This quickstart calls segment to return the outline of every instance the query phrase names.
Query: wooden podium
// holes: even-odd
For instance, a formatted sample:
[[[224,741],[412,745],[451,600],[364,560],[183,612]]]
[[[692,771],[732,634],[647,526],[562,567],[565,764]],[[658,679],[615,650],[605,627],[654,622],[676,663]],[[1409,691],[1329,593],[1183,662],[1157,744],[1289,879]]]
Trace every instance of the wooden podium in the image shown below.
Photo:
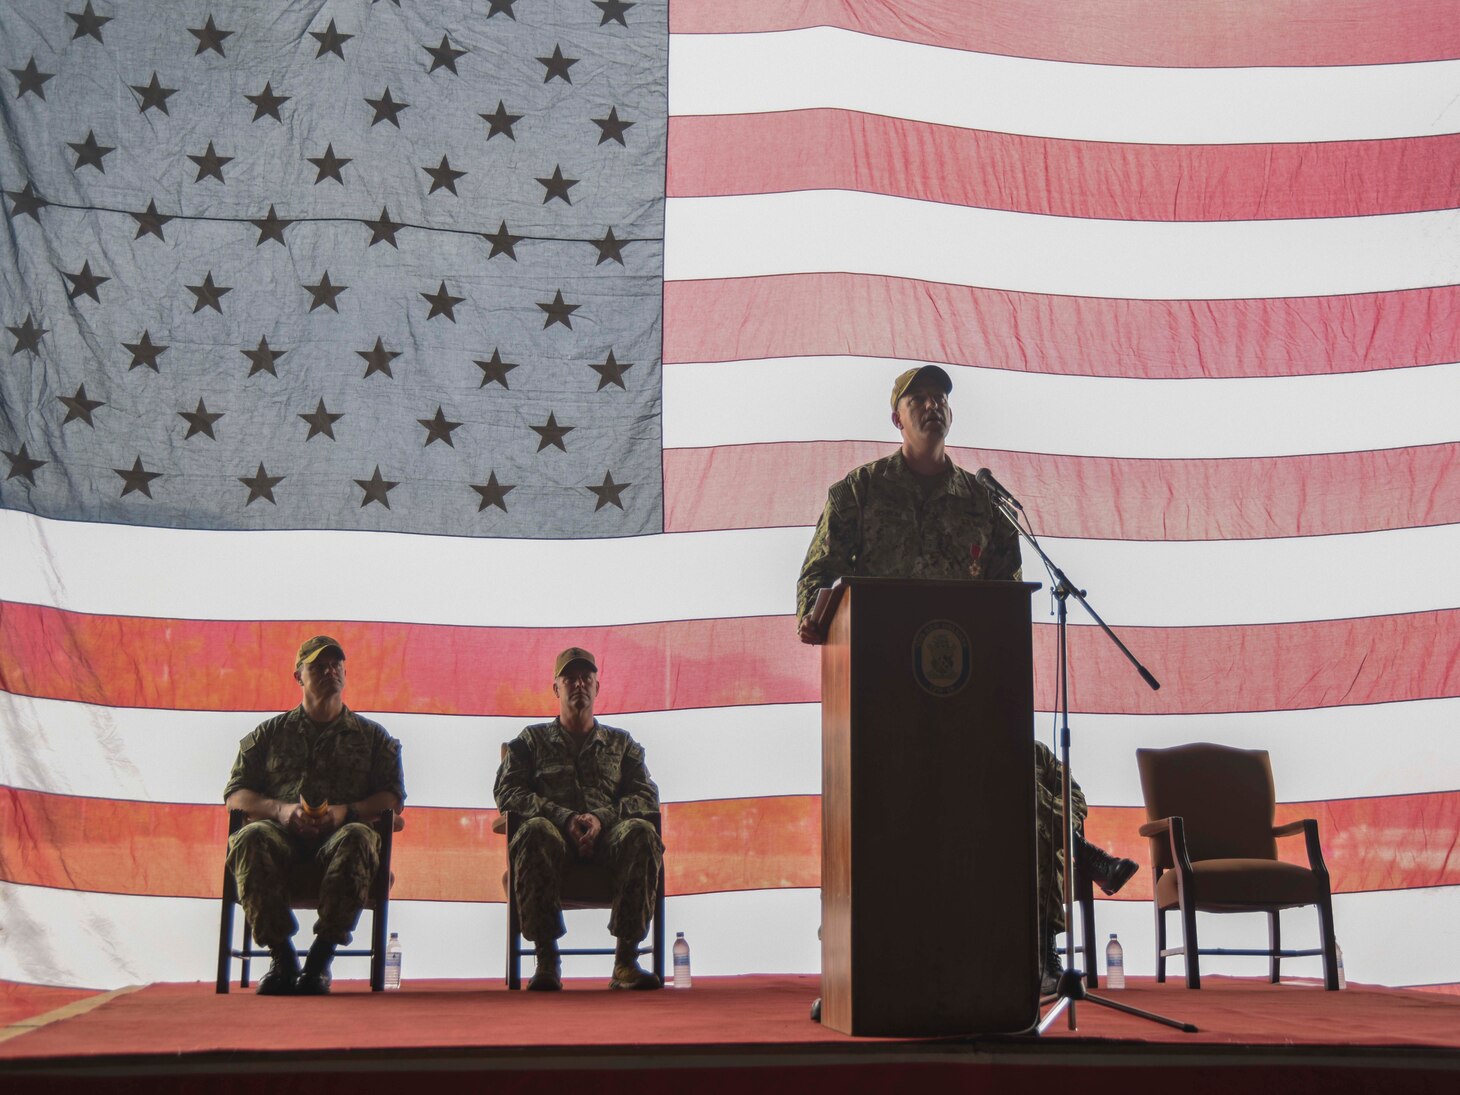
[[[851,1035],[928,1036],[1023,1031],[1037,1022],[1039,994],[1035,860],[1030,593],[1040,586],[1030,583],[849,578],[841,581],[822,661],[822,1023]]]

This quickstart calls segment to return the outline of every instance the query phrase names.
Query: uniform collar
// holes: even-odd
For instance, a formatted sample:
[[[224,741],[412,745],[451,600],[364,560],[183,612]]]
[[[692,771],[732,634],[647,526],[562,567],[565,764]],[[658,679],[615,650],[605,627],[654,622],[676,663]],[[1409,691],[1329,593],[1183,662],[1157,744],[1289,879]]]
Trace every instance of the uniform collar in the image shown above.
[[[583,741],[583,748],[596,742],[601,744],[605,739],[602,732],[603,723],[595,717],[594,726]],[[562,724],[560,718],[555,717],[552,724],[565,738],[572,740],[573,736]]]
[[[342,705],[341,713],[329,723],[325,724],[314,723],[301,703],[294,712],[303,723],[315,727],[322,732],[327,730],[342,731],[353,729],[356,724],[354,713],[346,705]]]
[[[943,492],[957,496],[967,496],[969,492],[965,481],[967,476],[962,474],[945,451],[945,470],[940,478],[943,485]],[[900,447],[893,455],[889,470],[891,477],[911,483],[926,483],[928,478],[919,475],[910,468]]]

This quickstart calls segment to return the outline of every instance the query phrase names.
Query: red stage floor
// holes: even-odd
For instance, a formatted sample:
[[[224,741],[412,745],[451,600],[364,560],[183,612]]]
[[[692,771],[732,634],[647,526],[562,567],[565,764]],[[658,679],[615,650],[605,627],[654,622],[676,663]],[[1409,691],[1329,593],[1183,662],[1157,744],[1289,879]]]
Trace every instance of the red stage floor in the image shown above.
[[[81,1013],[28,1020],[0,1044],[0,1077],[11,1091],[28,1082],[53,1093],[71,1090],[186,1090],[205,1081],[211,1091],[291,1088],[289,1079],[316,1093],[362,1079],[429,1070],[436,1089],[475,1089],[487,1070],[536,1092],[581,1085],[591,1070],[597,1090],[667,1091],[688,1068],[696,1091],[762,1088],[757,1094],[834,1082],[843,1091],[878,1090],[915,1080],[919,1090],[1034,1090],[1053,1081],[1048,1070],[1081,1066],[1081,1092],[1157,1080],[1140,1069],[1163,1068],[1189,1092],[1237,1085],[1249,1090],[1315,1090],[1367,1090],[1382,1079],[1385,1091],[1460,1091],[1460,998],[1360,986],[1330,994],[1313,985],[1208,978],[1198,993],[1141,979],[1111,998],[1197,1024],[1200,1034],[1186,1034],[1083,1004],[1076,1033],[1061,1020],[1048,1038],[853,1039],[826,1029],[806,1017],[819,983],[814,975],[699,979],[689,992],[609,993],[603,981],[572,981],[561,995],[509,993],[497,983],[455,981],[417,982],[398,993],[370,994],[362,983],[341,982],[332,998],[262,999],[247,991],[217,997],[209,984],[160,984],[109,996]]]

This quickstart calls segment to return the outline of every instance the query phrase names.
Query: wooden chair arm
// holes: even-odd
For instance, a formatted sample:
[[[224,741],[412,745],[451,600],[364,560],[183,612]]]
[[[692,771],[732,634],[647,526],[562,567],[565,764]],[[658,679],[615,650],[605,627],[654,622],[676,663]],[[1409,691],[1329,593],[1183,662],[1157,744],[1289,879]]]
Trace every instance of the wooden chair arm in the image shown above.
[[[1151,838],[1165,837],[1168,845],[1172,868],[1178,871],[1183,888],[1190,886],[1193,879],[1193,870],[1187,849],[1185,837],[1184,818],[1177,814],[1169,817],[1148,822],[1139,827],[1138,831],[1141,836]],[[1153,869],[1157,880],[1161,877],[1164,869],[1153,862]]]
[[[508,815],[506,811],[500,811],[491,823],[491,832],[506,835],[508,827]]]
[[[1310,870],[1327,880],[1328,874],[1321,847],[1316,819],[1308,818],[1273,827],[1273,837],[1296,835],[1300,832],[1304,835]]]

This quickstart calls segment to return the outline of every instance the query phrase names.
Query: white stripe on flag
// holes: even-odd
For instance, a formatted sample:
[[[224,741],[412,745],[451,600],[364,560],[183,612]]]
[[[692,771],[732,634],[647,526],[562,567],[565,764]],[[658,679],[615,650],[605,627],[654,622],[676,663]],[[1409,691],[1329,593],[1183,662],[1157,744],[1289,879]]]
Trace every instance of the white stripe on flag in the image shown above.
[[[1369,450],[1460,441],[1460,365],[1450,363],[1412,368],[1293,377],[1163,380],[1055,375],[970,367],[946,367],[954,383],[951,445],[1002,451],[1165,459],[1277,456]],[[672,449],[800,440],[884,440],[899,444],[887,400],[893,377],[919,362],[855,357],[802,357],[743,362],[675,364],[664,369],[665,444]],[[866,392],[860,400],[829,398],[829,392]]]
[[[777,614],[794,611],[793,584],[810,533],[784,529],[692,533],[598,540],[471,539],[421,535],[315,531],[227,533],[114,525],[96,526],[39,519],[14,511],[0,512],[0,539],[18,546],[16,565],[0,569],[0,598],[88,612],[159,617],[193,617],[204,604],[208,619],[358,620],[522,627],[581,627],[672,619]],[[334,560],[328,582],[300,563],[322,553]],[[506,575],[503,581],[442,580],[443,575]],[[129,579],[119,583],[109,561],[128,558]],[[591,581],[553,582],[548,575],[612,575]],[[735,574],[735,581],[709,581],[709,576]]]
[[[10,941],[0,952],[0,980],[105,988],[156,981],[211,981],[215,975],[219,904],[217,900],[98,894],[0,883],[0,914]],[[814,889],[786,889],[674,897],[667,901],[668,930],[683,931],[692,942],[695,973],[701,976],[819,971],[820,894]],[[1350,978],[1401,985],[1460,981],[1460,949],[1450,944],[1460,922],[1460,887],[1336,895],[1333,902],[1338,936]],[[405,947],[404,978],[499,978],[505,927],[505,905],[394,901],[389,924]],[[1128,973],[1147,977],[1154,971],[1151,907],[1145,901],[1099,901],[1095,917],[1101,932],[1117,931],[1124,945]],[[1266,924],[1259,916],[1203,915],[1198,923],[1204,944],[1252,947],[1266,940]],[[1262,959],[1203,959],[1203,973],[1256,976],[1266,968]],[[599,909],[569,915],[569,929],[591,945],[605,930],[606,913]],[[1284,913],[1285,940],[1316,939],[1311,909]],[[337,980],[363,980],[368,973],[365,959],[341,959],[334,969]],[[1396,925],[1429,924],[1422,945],[1396,942]],[[566,968],[569,976],[608,977],[601,960]],[[55,924],[88,924],[90,933],[69,932],[65,948],[55,946]],[[1292,976],[1317,976],[1317,959],[1283,964]],[[362,916],[357,943],[369,929],[369,913]],[[310,913],[301,912],[305,933]]]
[[[1071,718],[1073,771],[1092,805],[1141,806],[1134,751],[1202,741],[1270,751],[1280,801],[1306,801],[1460,790],[1460,751],[1453,747],[1453,727],[1460,723],[1460,698],[1286,711],[1172,716],[1077,714]],[[0,785],[89,798],[218,804],[229,761],[241,736],[273,712],[212,712],[114,708],[0,693]],[[644,747],[665,802],[820,793],[820,704],[787,704],[602,715],[605,722],[627,729]],[[411,807],[490,808],[500,745],[533,719],[361,712],[379,720],[403,742]],[[1034,734],[1050,743],[1052,715],[1036,713]],[[1346,758],[1343,765],[1314,765],[1314,755]],[[744,756],[774,756],[774,763],[745,766]]]
[[[1163,748],[1204,741],[1245,749],[1267,749],[1271,758],[1278,802],[1304,802],[1440,792],[1460,789],[1460,751],[1454,748],[1454,727],[1460,724],[1460,698],[1266,712],[1136,716],[1079,713],[1071,716],[1072,770],[1092,805],[1141,807],[1143,800],[1134,754],[1137,748]],[[1037,737],[1054,747],[1053,716],[1039,713],[1036,717]]]
[[[1455,926],[1460,910],[1460,886],[1427,889],[1338,894],[1333,899],[1336,938],[1344,953],[1346,974],[1351,984],[1362,982],[1404,986],[1455,982],[1460,976],[1460,931]],[[1115,931],[1123,944],[1126,971],[1137,976],[1154,976],[1154,939],[1152,907],[1147,901],[1098,901],[1094,918],[1102,940]],[[1267,944],[1267,925],[1262,914],[1198,914],[1198,933],[1202,946],[1256,949]],[[1306,948],[1317,946],[1316,911],[1310,906],[1282,912],[1282,939],[1287,946]],[[1267,965],[1265,958],[1202,956],[1202,977],[1210,973],[1266,979]],[[1283,960],[1283,977],[1322,977],[1319,958]],[[1168,980],[1181,985],[1185,970],[1179,959],[1167,959]],[[1168,914],[1168,947],[1180,939],[1179,916]]]
[[[6,924],[9,941],[0,952],[0,980],[106,989],[146,982],[212,981],[215,976],[220,903],[216,900],[86,893],[0,883],[0,920]],[[820,894],[816,889],[782,889],[668,898],[666,918],[670,931],[684,931],[693,942],[694,973],[701,976],[753,973],[815,972],[819,967]],[[505,904],[395,901],[391,904],[390,929],[399,933],[404,948],[403,979],[469,978],[500,979],[507,922]],[[566,913],[570,933],[590,947],[607,938],[605,909]],[[565,962],[565,975],[606,980],[609,972],[601,958]],[[369,972],[366,959],[339,959],[334,968],[335,980],[364,980]],[[55,924],[93,924],[95,933],[72,933],[66,948],[55,947]],[[369,912],[362,915],[354,943],[364,945],[371,924]],[[311,916],[300,911],[301,938],[307,938]],[[267,968],[267,960],[253,968],[254,979]],[[238,964],[233,963],[233,992],[237,992]]]
[[[888,276],[1033,293],[1132,299],[1228,299],[1346,294],[1428,287],[1460,282],[1460,212],[1453,209],[1362,217],[1272,221],[1146,222],[1068,218],[943,204],[872,193],[845,191],[796,191],[791,193],[669,199],[666,204],[665,279],[675,281],[829,271]]]
[[[1460,131],[1459,61],[1345,67],[1184,69],[1080,64],[1009,57],[921,45],[826,27],[764,34],[672,35],[670,42],[670,115],[730,114],[835,107],[963,127],[1060,138],[1143,143],[1235,143],[1356,140],[1425,135]]]
[[[0,785],[83,797],[166,802],[222,804],[221,792],[240,739],[271,712],[213,712],[115,708],[0,693]],[[649,767],[666,801],[815,794],[820,790],[820,705],[788,704],[600,715],[603,721],[629,731],[646,748]],[[526,724],[553,717],[547,709],[540,718],[429,715],[412,713],[360,712],[379,720],[402,744],[410,807],[493,808],[492,788],[502,743],[513,739]],[[746,755],[775,757],[775,763],[746,767]]]
[[[19,544],[27,527],[44,532],[47,553],[25,552],[0,574],[0,599],[105,615],[195,618],[204,604],[211,619],[327,621],[361,619],[500,627],[580,627],[688,619],[786,615],[794,611],[793,587],[811,535],[806,527],[673,534],[626,541],[458,541],[440,537],[329,532],[225,534],[125,526],[73,526],[9,512],[0,515],[0,529]],[[1460,524],[1365,533],[1239,541],[1127,541],[1042,538],[1046,551],[1090,591],[1092,602],[1107,622],[1131,626],[1195,626],[1269,623],[1396,614],[1460,606],[1460,569],[1446,564],[1460,555]],[[587,586],[548,583],[443,583],[438,575],[474,570],[484,574],[612,572],[614,579]],[[91,554],[130,559],[127,582],[110,582],[103,571],[79,565]],[[319,583],[297,560],[323,554],[337,560],[328,583]],[[1036,558],[1026,551],[1025,579],[1046,580]],[[1031,608],[1036,622],[1047,616],[1043,596],[1036,595]],[[1386,581],[1332,581],[1331,575],[1358,577],[1380,574]],[[221,564],[237,577],[220,586],[215,577]],[[397,576],[361,596],[380,573]],[[468,554],[472,565],[454,571]]]

